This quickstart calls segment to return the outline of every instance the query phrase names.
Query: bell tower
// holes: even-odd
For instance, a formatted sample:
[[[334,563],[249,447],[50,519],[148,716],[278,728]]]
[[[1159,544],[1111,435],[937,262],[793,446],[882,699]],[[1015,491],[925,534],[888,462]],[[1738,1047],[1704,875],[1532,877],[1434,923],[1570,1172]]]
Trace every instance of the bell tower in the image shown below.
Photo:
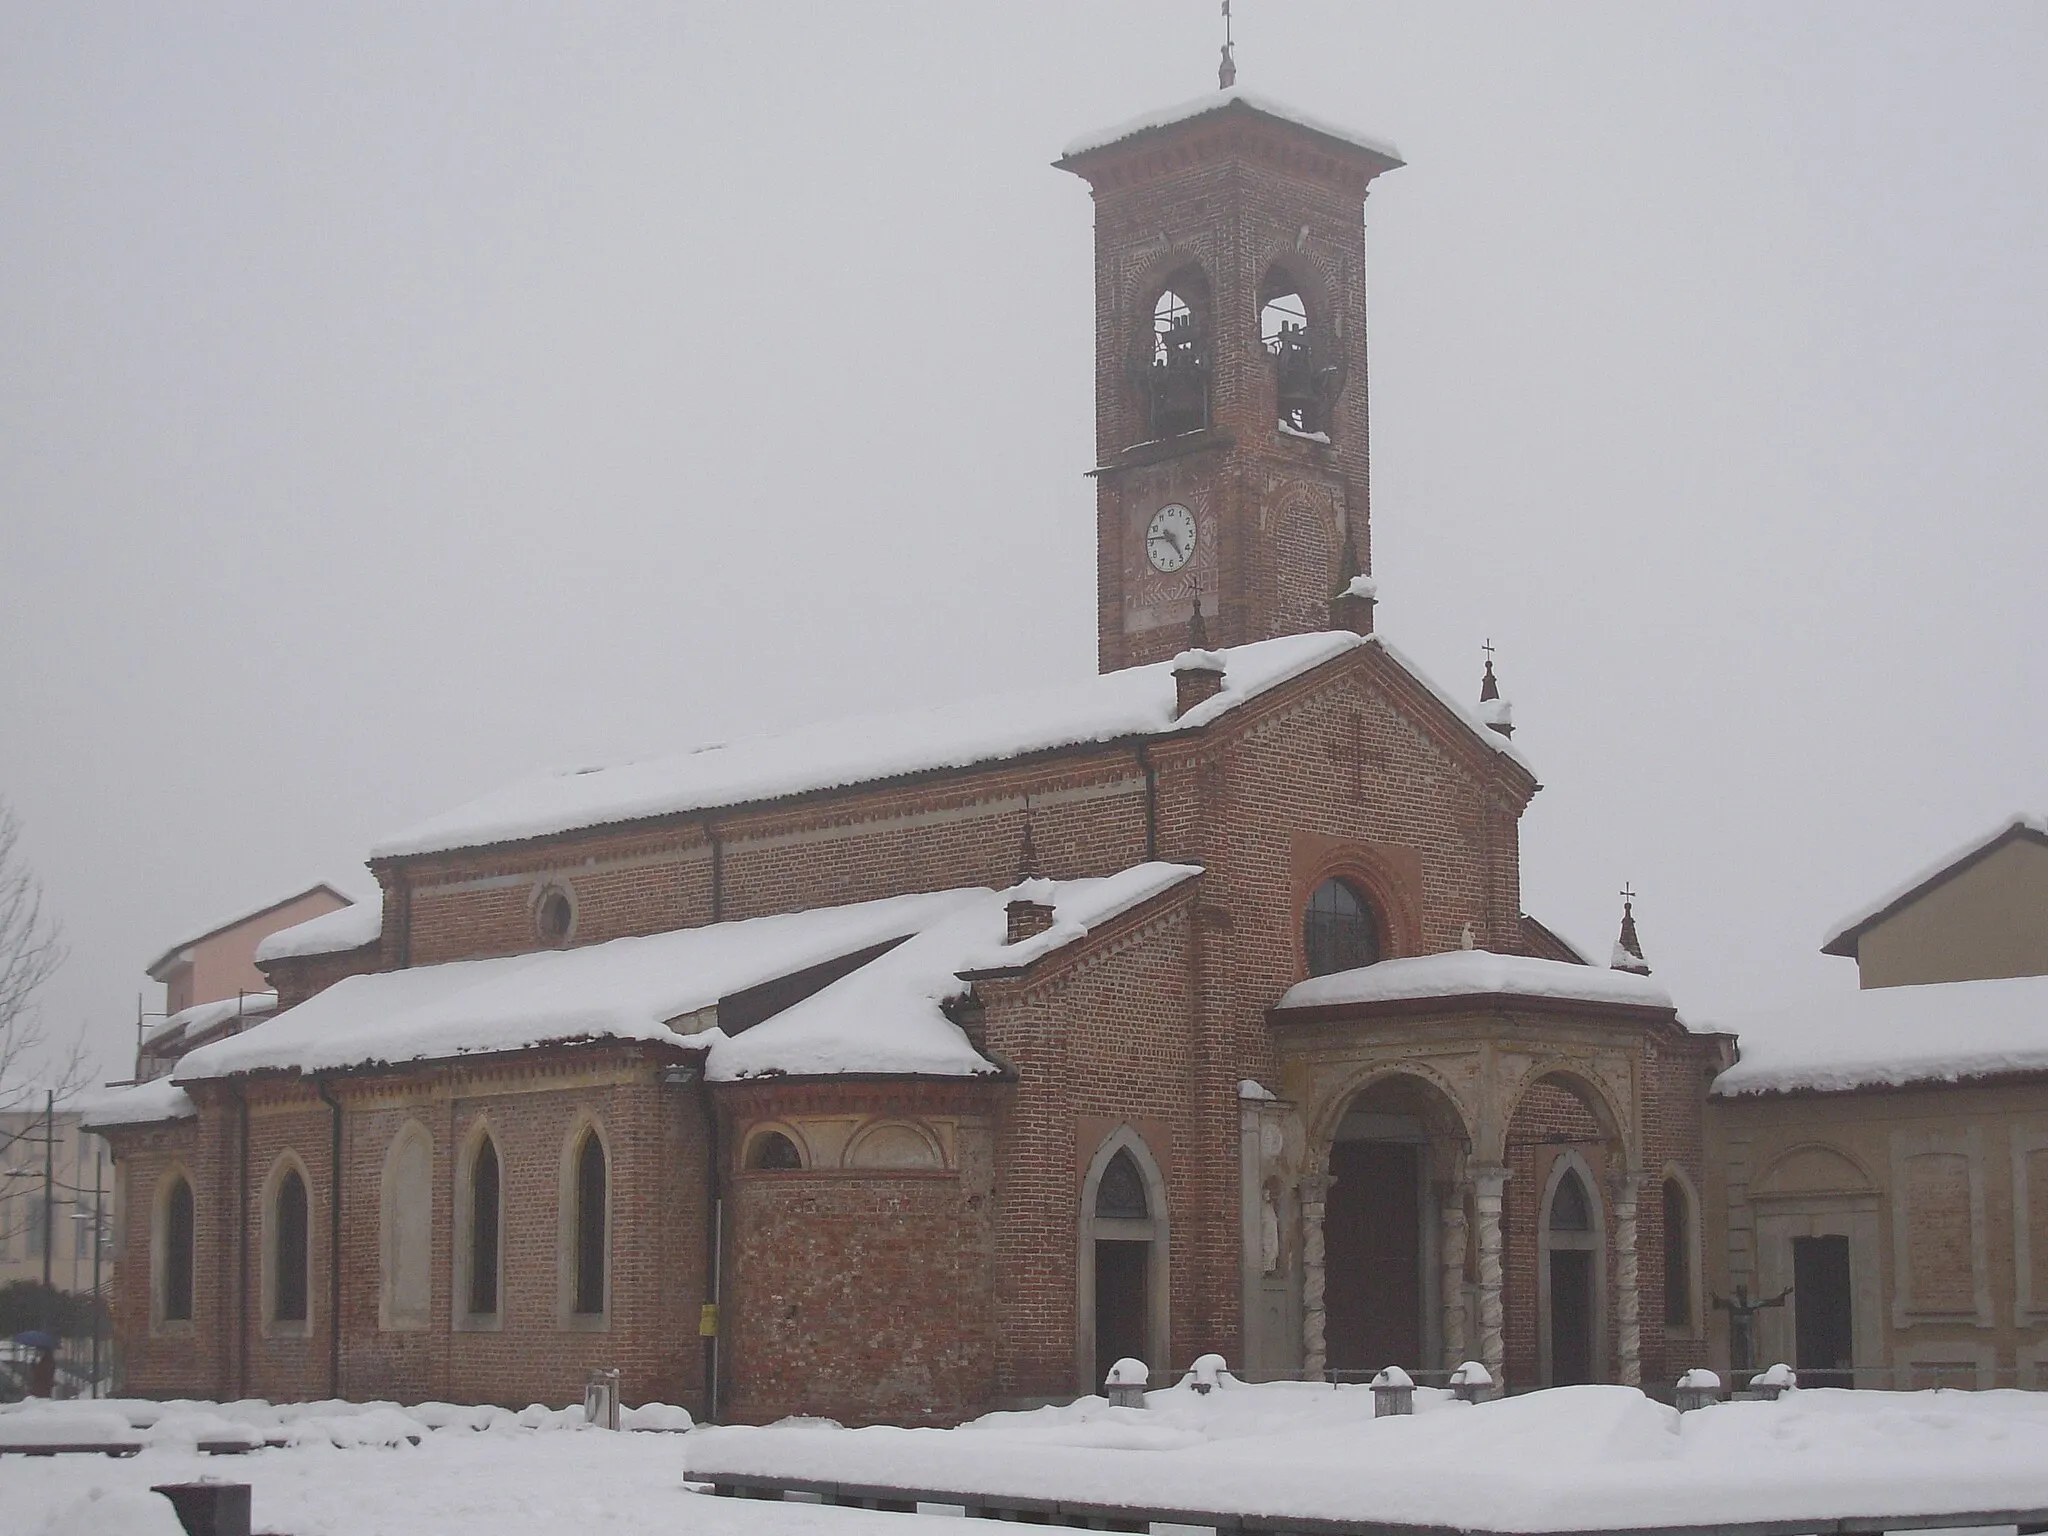
[[[1331,627],[1330,607],[1348,552],[1358,572],[1370,571],[1363,202],[1373,178],[1403,164],[1391,149],[1233,89],[1074,142],[1056,164],[1088,181],[1095,203],[1099,669],[1109,671],[1169,658],[1183,649],[1197,600],[1212,644],[1221,646]]]

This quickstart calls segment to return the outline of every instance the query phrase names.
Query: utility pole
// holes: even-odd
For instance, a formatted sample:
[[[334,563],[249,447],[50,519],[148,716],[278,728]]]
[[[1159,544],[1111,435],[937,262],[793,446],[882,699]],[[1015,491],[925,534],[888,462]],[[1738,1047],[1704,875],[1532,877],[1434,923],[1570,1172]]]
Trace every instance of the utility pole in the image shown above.
[[[43,1186],[43,1224],[42,1281],[45,1293],[45,1305],[52,1285],[52,1262],[54,1241],[54,1090],[46,1090],[45,1163]]]
[[[102,1144],[96,1147],[92,1303],[93,1330],[91,1394],[96,1399],[102,1396],[101,1385],[102,1348],[101,1341],[101,1315],[104,1304],[101,1294],[104,1235],[103,1188],[104,1148]]]

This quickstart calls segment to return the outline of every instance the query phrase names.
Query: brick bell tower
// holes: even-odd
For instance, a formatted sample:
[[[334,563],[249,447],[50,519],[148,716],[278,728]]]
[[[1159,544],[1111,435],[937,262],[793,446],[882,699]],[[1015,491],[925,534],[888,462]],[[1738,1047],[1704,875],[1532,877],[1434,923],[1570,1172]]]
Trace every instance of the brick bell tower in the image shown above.
[[[1348,538],[1359,571],[1370,571],[1363,202],[1373,178],[1402,164],[1392,150],[1232,89],[1074,143],[1055,165],[1087,180],[1095,202],[1099,665],[1104,672],[1170,658],[1184,648],[1197,593],[1213,645],[1326,629]]]

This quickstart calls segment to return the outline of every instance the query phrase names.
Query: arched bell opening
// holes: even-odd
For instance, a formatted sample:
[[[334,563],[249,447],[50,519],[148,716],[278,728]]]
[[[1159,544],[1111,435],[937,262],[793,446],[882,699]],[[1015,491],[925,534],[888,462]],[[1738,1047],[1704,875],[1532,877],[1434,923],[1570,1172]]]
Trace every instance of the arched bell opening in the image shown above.
[[[1321,1206],[1322,1369],[1338,1380],[1362,1379],[1388,1365],[1433,1370],[1453,1347],[1463,1351],[1468,1337],[1467,1224],[1462,1187],[1470,1136],[1459,1110],[1443,1090],[1419,1075],[1396,1073],[1372,1081],[1353,1095],[1333,1128],[1325,1164],[1329,1180]]]
[[[1155,294],[1146,312],[1146,322],[1137,369],[1146,408],[1146,438],[1158,440],[1204,429],[1210,425],[1211,331],[1209,282],[1197,267],[1185,267],[1172,274]]]

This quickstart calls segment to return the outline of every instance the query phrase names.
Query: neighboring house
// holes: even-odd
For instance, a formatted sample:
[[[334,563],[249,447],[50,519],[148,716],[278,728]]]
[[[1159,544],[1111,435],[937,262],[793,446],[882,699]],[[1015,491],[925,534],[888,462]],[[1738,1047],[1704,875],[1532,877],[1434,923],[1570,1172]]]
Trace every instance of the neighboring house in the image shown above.
[[[1725,1230],[1727,1276],[1759,1299],[1793,1291],[1785,1305],[1758,1314],[1759,1363],[1786,1359],[1811,1381],[2048,1387],[2048,820],[2020,815],[1934,864],[1833,930],[1823,950],[1857,959],[1863,990],[1809,1005],[1719,1021],[1740,1037],[1740,1061],[1717,1079],[1709,1121],[1712,1218]]]
[[[149,976],[165,986],[165,1016],[139,1040],[135,1080],[146,1081],[167,1073],[174,1062],[195,1047],[239,1031],[277,1008],[277,998],[257,965],[260,949],[273,935],[323,917],[362,911],[345,892],[323,882],[229,919],[167,949],[146,969]]]
[[[114,1164],[101,1138],[82,1131],[78,1112],[58,1111],[50,1124],[41,1108],[0,1113],[0,1285],[22,1280],[42,1281],[48,1251],[50,1283],[62,1290],[89,1291],[93,1284],[93,1222],[96,1170],[100,1176],[106,1210],[113,1209]],[[55,1143],[46,1185],[45,1140]],[[49,1191],[50,1221],[44,1220],[46,1186]]]

